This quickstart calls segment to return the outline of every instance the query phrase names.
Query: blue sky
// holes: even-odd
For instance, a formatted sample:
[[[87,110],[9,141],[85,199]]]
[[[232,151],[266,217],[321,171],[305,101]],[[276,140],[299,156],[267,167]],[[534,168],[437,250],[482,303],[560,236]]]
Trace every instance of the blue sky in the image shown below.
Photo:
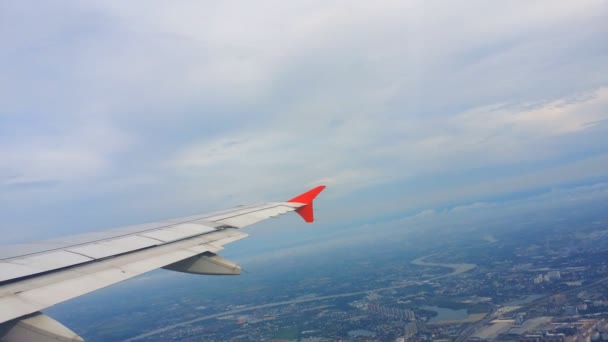
[[[264,201],[286,199],[321,182],[329,185],[318,205],[319,229],[393,217],[436,214],[440,208],[475,205],[475,215],[490,209],[495,201],[514,200],[529,194],[589,191],[596,196],[608,177],[608,45],[607,2],[598,0],[574,1],[470,1],[458,4],[435,1],[388,1],[379,3],[348,1],[171,2],[153,1],[17,1],[0,3],[0,231],[6,243],[94,230]],[[280,225],[297,226],[295,218],[269,224],[268,232]]]

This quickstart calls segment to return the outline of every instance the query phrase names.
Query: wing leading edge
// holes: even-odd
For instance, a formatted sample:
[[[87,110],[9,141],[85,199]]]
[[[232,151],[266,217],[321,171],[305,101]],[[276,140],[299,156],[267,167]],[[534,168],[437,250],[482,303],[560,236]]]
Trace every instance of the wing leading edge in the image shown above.
[[[66,239],[49,243],[41,242],[33,248],[18,246],[0,255],[0,341],[10,342],[27,340],[44,341],[83,341],[76,334],[39,311],[53,305],[134,277],[158,268],[197,274],[222,275],[240,275],[240,267],[216,254],[224,245],[248,236],[237,229],[292,211],[297,213],[307,222],[314,222],[313,201],[326,186],[319,186],[284,202],[276,202],[237,208],[214,213],[191,216],[142,225],[112,229],[109,234],[97,233],[81,236],[74,240]]]

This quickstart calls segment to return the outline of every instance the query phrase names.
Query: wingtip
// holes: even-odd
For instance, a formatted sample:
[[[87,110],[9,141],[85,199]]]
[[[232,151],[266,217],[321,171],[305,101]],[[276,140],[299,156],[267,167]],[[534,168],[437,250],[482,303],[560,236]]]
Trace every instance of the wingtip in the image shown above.
[[[314,222],[314,217],[313,202],[320,192],[324,190],[326,186],[324,185],[320,185],[293,198],[286,202],[301,203],[305,205],[295,210],[307,223]]]
[[[287,201],[288,202],[292,202],[308,204],[313,202],[312,201],[318,196],[318,194],[324,190],[326,186],[324,185],[320,185],[316,187],[293,198]]]

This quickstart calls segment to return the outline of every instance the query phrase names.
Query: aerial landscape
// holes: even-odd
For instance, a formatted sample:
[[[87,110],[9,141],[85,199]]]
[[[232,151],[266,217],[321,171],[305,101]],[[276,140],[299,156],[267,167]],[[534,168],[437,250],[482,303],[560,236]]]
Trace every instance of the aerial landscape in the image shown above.
[[[296,340],[303,341],[392,341],[401,338],[411,341],[452,340],[531,340],[545,334],[563,336],[563,341],[607,338],[608,292],[608,186],[566,191],[553,199],[554,205],[547,207],[538,202],[539,211],[523,212],[516,219],[498,215],[490,221],[462,220],[462,215],[446,213],[445,218],[459,219],[455,231],[442,231],[450,241],[435,240],[418,230],[401,236],[397,230],[390,232],[392,239],[381,239],[381,244],[360,242],[314,255],[298,253],[252,265],[250,272],[237,279],[228,277],[211,279],[188,276],[182,278],[150,277],[147,287],[137,284],[79,299],[73,304],[50,310],[55,317],[68,321],[92,341],[116,340],[137,341],[175,340],[244,341]],[[604,193],[591,202],[587,196],[591,190]],[[418,225],[417,219],[412,217],[410,224]],[[467,214],[474,208],[462,209]],[[547,198],[535,198],[540,203]],[[569,204],[574,198],[576,205]]]
[[[607,0],[553,1],[254,1],[23,1],[0,1],[0,342],[44,341],[274,341],[327,342],[331,341],[454,342],[476,341],[573,342],[608,341],[608,34]]]

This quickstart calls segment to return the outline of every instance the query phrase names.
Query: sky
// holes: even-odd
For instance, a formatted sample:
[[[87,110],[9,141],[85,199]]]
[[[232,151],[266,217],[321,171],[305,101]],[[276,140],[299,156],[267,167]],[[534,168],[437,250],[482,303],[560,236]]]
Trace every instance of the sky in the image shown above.
[[[259,231],[268,235],[281,226],[295,238],[322,231],[331,236],[331,227],[359,226],[347,238],[363,240],[376,221],[406,227],[412,218],[436,217],[468,208],[470,215],[480,215],[502,203],[514,208],[531,208],[552,198],[606,198],[608,175],[608,3],[604,0],[554,1],[334,1],[0,1],[0,230],[3,244],[66,235],[261,202],[285,200],[320,183],[329,186],[316,202],[318,223],[312,231],[293,218],[273,222]],[[345,239],[336,233],[326,245]]]

